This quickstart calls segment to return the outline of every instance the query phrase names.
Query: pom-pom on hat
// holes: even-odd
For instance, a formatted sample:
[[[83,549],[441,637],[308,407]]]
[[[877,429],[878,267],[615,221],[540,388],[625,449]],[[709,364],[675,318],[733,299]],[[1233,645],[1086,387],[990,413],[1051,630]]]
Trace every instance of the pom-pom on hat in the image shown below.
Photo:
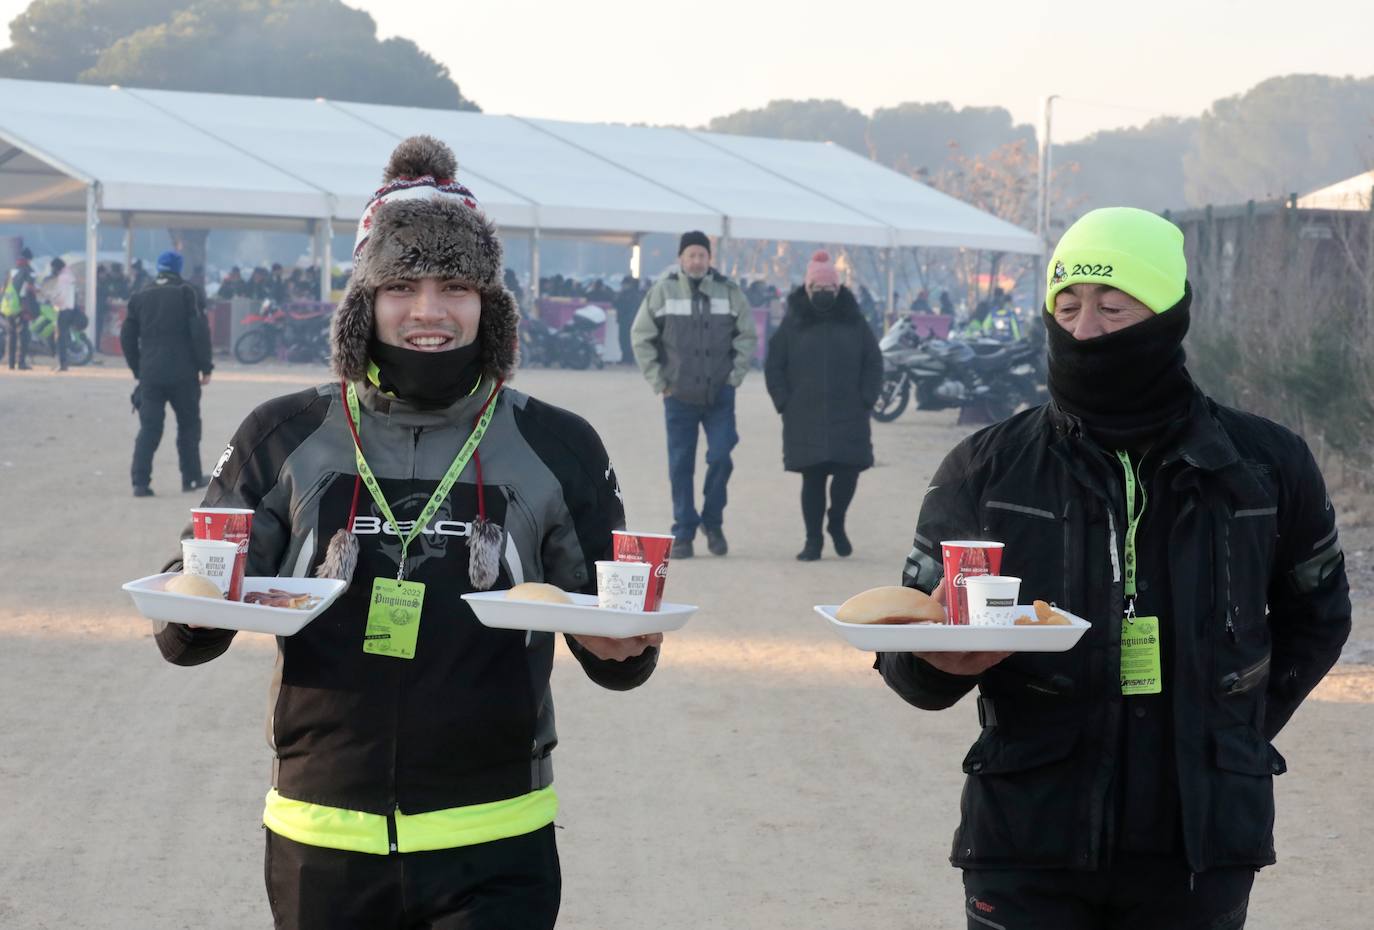
[[[1159,315],[1177,304],[1184,296],[1187,273],[1183,233],[1176,225],[1154,213],[1130,207],[1113,207],[1093,210],[1078,219],[1062,236],[1047,267],[1046,311],[1053,313],[1056,294],[1077,283],[1096,283],[1115,288],[1139,300]]]
[[[824,250],[818,250],[813,255],[807,266],[804,279],[805,286],[809,288],[822,287],[839,287],[838,271],[829,253]]]
[[[479,326],[480,356],[484,376],[509,380],[517,363],[518,311],[513,297],[503,286],[503,251],[494,226],[484,215],[473,193],[455,179],[459,166],[452,150],[443,142],[428,135],[416,135],[401,142],[392,153],[383,173],[383,186],[372,196],[359,222],[355,241],[353,274],[334,318],[331,337],[333,371],[342,380],[358,382],[365,379],[369,360],[368,346],[374,330],[373,296],[380,285],[391,279],[456,278],[468,282],[480,293],[482,308]]]

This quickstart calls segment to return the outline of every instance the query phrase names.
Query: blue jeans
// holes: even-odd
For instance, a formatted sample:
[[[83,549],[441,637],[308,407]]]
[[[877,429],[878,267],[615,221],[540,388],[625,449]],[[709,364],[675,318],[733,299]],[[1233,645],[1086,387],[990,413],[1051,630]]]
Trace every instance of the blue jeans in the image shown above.
[[[701,406],[684,403],[671,396],[664,397],[668,460],[674,518],[672,533],[676,540],[693,540],[699,524],[715,530],[722,527],[723,513],[727,500],[727,483],[733,468],[730,453],[738,442],[735,417],[735,387],[725,385],[711,406]],[[706,472],[703,488],[703,506],[699,515],[695,506],[694,475],[699,427],[704,430],[706,437]]]

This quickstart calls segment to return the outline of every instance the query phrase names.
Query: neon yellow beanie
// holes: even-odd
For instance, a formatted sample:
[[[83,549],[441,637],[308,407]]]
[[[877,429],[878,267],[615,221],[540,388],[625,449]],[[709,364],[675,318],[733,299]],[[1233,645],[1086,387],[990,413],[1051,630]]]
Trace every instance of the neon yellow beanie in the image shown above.
[[[1151,212],[1129,207],[1113,207],[1093,210],[1078,219],[1062,236],[1047,267],[1046,309],[1052,314],[1056,293],[1077,283],[1098,283],[1119,289],[1142,302],[1158,315],[1175,305],[1184,296],[1187,267],[1183,249],[1184,235],[1176,225]]]

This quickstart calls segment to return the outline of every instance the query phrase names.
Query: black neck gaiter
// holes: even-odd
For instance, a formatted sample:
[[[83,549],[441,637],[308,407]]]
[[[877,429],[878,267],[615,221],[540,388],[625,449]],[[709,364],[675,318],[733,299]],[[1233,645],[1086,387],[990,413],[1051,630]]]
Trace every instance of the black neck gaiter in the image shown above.
[[[380,342],[374,338],[369,342],[369,353],[379,372],[379,388],[420,408],[435,409],[449,406],[472,391],[481,376],[481,339],[468,345],[442,352],[427,352],[397,347]]]
[[[1182,344],[1190,324],[1189,309],[1192,294],[1189,289],[1175,307],[1118,332],[1078,341],[1046,312],[1049,356],[1048,388],[1052,398],[1064,412],[1080,418],[1093,437],[1109,449],[1127,449],[1147,442],[1187,412],[1196,389],[1185,368],[1185,355]]]

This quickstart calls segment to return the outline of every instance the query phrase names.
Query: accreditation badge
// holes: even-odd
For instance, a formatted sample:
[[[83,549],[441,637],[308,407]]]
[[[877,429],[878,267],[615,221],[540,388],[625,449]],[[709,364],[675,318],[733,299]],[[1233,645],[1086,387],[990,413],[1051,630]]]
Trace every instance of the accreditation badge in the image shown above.
[[[1138,617],[1122,619],[1120,675],[1122,694],[1126,696],[1162,693],[1160,630],[1159,617]]]
[[[379,577],[373,583],[363,645],[363,652],[407,659],[414,658],[425,588],[424,583]]]

